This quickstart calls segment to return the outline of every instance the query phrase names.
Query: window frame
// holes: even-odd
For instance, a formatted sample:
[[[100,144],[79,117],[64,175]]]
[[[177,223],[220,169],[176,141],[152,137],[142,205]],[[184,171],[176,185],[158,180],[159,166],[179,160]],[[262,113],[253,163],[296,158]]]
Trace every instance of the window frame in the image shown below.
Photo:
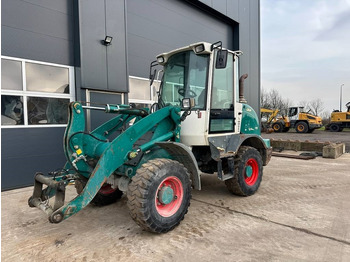
[[[1,129],[4,128],[36,128],[59,127],[64,127],[68,124],[47,124],[33,125],[29,125],[28,121],[28,117],[27,98],[30,97],[56,98],[69,99],[70,102],[75,101],[75,81],[74,66],[70,66],[52,63],[45,62],[26,59],[4,56],[1,55],[1,59],[4,59],[21,62],[22,85],[23,89],[21,90],[12,90],[0,89],[1,95],[6,95],[19,96],[23,98],[23,107],[24,125],[1,125]],[[26,63],[30,63],[55,67],[64,68],[68,69],[69,94],[59,93],[55,93],[32,91],[27,91],[26,80]]]

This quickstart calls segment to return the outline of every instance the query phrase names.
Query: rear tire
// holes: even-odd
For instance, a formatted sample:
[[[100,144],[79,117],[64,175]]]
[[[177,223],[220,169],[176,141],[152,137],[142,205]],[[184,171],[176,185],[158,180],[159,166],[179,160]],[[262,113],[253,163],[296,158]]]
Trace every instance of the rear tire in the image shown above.
[[[309,129],[308,126],[308,124],[304,122],[299,122],[297,123],[295,128],[297,133],[307,133]]]
[[[262,179],[263,171],[263,165],[262,158],[259,152],[255,148],[248,146],[241,146],[235,158],[235,172],[234,177],[225,181],[225,183],[229,191],[236,195],[245,196],[249,196],[254,194],[258,189],[260,185]]]
[[[187,170],[183,165],[176,161],[168,159],[155,159],[149,161],[138,169],[129,186],[127,192],[129,213],[136,223],[142,228],[148,231],[158,233],[164,233],[169,231],[176,227],[184,218],[190,204],[191,194],[191,185],[190,176]]]

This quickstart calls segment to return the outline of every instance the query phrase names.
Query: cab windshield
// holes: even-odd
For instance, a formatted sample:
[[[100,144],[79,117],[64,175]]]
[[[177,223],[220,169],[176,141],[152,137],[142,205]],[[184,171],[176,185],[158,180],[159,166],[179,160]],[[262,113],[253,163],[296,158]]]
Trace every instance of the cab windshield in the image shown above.
[[[161,106],[173,105],[176,106],[181,106],[181,102],[183,98],[195,98],[195,109],[205,109],[206,105],[206,98],[207,78],[209,59],[209,55],[197,55],[192,51],[186,51],[174,55],[169,58],[167,63],[164,67],[164,71],[159,100]]]

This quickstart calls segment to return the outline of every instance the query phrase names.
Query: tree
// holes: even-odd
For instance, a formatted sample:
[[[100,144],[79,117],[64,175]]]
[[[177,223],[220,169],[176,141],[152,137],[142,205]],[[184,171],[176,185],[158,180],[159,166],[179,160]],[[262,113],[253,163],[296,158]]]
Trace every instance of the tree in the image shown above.
[[[324,103],[321,99],[317,98],[310,101],[305,101],[307,100],[300,101],[298,106],[305,108],[303,110],[304,112],[308,112],[314,115],[320,115],[324,109]]]
[[[322,111],[324,112],[320,113],[320,117],[322,118],[322,124],[325,125],[329,124],[330,123],[331,113],[332,112],[326,111],[328,112]]]
[[[312,114],[317,115],[321,114],[324,109],[324,103],[321,99],[317,98],[318,99],[311,100],[309,104],[309,107],[312,113]]]
[[[309,103],[308,101],[304,100],[300,101],[297,105],[294,106],[303,107],[303,111],[306,112],[310,110]]]
[[[291,103],[292,102],[288,99],[283,99],[282,97],[276,89],[273,89],[269,91],[265,91],[264,89],[261,90],[260,103],[262,108],[273,109],[278,109],[282,114],[286,114]]]
[[[262,87],[260,94],[260,106],[263,108],[270,108],[270,104],[268,98],[268,94]]]

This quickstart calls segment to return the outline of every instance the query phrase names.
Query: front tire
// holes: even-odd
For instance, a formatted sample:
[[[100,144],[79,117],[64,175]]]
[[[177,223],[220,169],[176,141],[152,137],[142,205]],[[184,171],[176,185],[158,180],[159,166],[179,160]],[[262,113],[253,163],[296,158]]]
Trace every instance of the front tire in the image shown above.
[[[283,130],[283,126],[282,123],[278,122],[277,122],[273,124],[272,127],[275,133],[276,132],[281,132]]]
[[[91,204],[95,205],[96,206],[103,206],[108,205],[114,203],[122,197],[123,193],[122,191],[121,191],[117,188],[113,189],[110,184],[104,184],[93,199],[92,198]]]
[[[249,196],[254,194],[258,189],[260,185],[262,179],[263,171],[263,163],[262,158],[259,152],[255,148],[248,146],[241,146],[235,158],[235,172],[234,177],[225,181],[225,183],[229,191],[236,195],[245,196]]]
[[[103,206],[108,205],[114,203],[122,197],[123,193],[122,191],[121,191],[117,188],[113,189],[110,184],[105,183],[100,189],[90,203],[96,206]],[[75,182],[75,187],[78,194],[80,194],[83,190],[86,184],[86,181],[79,179],[78,178]]]
[[[340,125],[336,124],[331,124],[330,128],[329,128],[331,132],[340,132],[340,128],[341,130]]]
[[[129,213],[136,223],[142,228],[148,231],[158,233],[164,233],[169,231],[176,227],[184,218],[190,204],[191,194],[191,183],[189,174],[187,170],[183,165],[176,161],[168,159],[155,159],[149,161],[138,169],[129,186],[127,192]]]

